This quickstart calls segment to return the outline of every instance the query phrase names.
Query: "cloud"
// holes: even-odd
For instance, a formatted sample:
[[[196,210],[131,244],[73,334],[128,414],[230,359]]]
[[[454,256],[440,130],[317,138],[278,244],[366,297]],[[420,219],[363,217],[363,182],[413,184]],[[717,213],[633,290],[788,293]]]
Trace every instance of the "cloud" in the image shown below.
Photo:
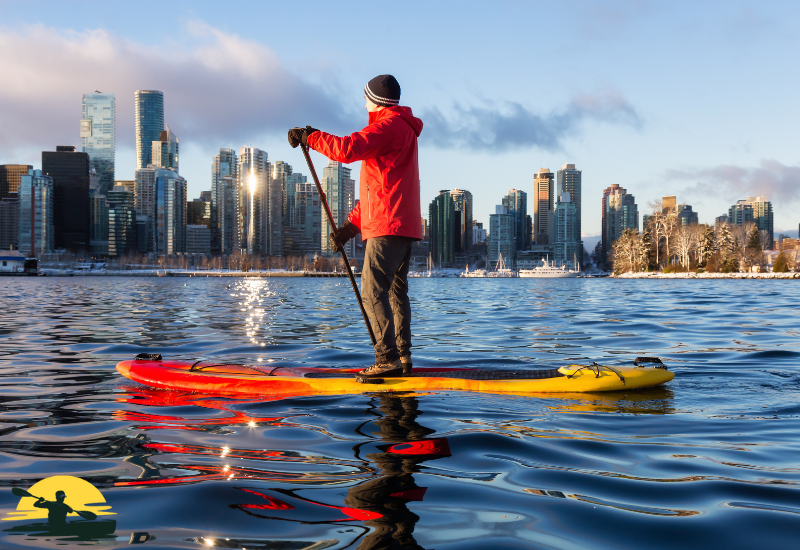
[[[117,37],[104,30],[62,31],[40,25],[30,26],[20,31],[0,30],[0,73],[4,76],[0,90],[0,147],[13,150],[33,146],[52,147],[58,144],[79,144],[78,134],[82,94],[96,90],[115,93],[117,102],[117,146],[132,146],[134,138],[133,119],[133,94],[137,89],[158,89],[165,93],[165,118],[179,138],[217,144],[240,143],[250,141],[263,135],[281,133],[296,125],[312,124],[335,132],[352,128],[353,117],[360,116],[344,105],[336,83],[314,84],[289,71],[269,48],[215,28],[201,21],[193,21],[187,25],[189,45],[174,44],[151,47]]]
[[[474,150],[495,151],[533,147],[554,151],[562,149],[563,140],[578,133],[583,122],[591,120],[629,126],[638,130],[642,125],[642,119],[632,105],[616,91],[596,95],[586,94],[576,97],[561,111],[538,115],[517,102],[504,102],[497,106],[467,106],[455,105],[452,116],[447,117],[437,108],[422,110],[425,127],[420,140],[442,148],[466,148]]]
[[[800,199],[800,166],[788,166],[774,160],[762,160],[758,167],[743,167],[731,165],[722,165],[710,168],[690,170],[669,170],[665,178],[694,184],[686,188],[686,192],[716,197],[721,197],[734,201],[750,196],[765,195],[771,202],[793,202]]]

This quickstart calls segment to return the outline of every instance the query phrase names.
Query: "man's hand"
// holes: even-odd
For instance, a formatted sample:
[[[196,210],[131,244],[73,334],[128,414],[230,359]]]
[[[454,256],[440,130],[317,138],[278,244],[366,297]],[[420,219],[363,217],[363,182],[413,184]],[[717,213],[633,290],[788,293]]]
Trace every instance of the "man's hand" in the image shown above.
[[[334,252],[339,252],[344,248],[342,248],[347,242],[360,233],[360,229],[354,224],[348,221],[340,228],[336,234],[332,233],[329,236],[330,243]]]
[[[305,128],[297,127],[290,129],[288,133],[288,140],[291,147],[296,148],[301,142],[306,148],[308,145],[307,140],[308,136],[320,130],[315,129],[310,126],[306,126]]]

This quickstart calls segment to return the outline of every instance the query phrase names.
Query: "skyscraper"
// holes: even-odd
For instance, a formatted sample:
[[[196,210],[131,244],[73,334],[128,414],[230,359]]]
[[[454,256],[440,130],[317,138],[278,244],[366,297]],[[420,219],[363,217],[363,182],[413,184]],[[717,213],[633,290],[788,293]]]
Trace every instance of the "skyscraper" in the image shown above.
[[[560,197],[565,193],[569,193],[571,202],[575,204],[577,215],[577,232],[578,238],[582,238],[581,217],[581,205],[582,171],[576,169],[574,164],[563,164],[562,169],[557,171],[556,193],[556,197]],[[583,247],[581,246],[578,256],[578,261],[583,263]]]
[[[153,163],[152,142],[160,139],[161,131],[165,129],[164,116],[164,101],[163,92],[154,90],[136,90],[135,95],[135,128],[136,150],[136,168],[144,168]]]
[[[639,223],[638,207],[635,202],[635,198],[616,183],[603,191],[603,200],[601,246],[603,261],[607,260],[613,244],[622,234],[625,229],[630,229],[638,231]]]
[[[20,178],[24,175],[28,175],[29,171],[34,168],[30,165],[10,164],[0,165],[0,199],[9,198],[10,193],[18,193],[20,184]]]
[[[267,152],[254,147],[243,147],[239,149],[238,170],[241,215],[243,222],[243,235],[242,244],[249,254],[267,254],[269,250],[269,213],[270,165]]]
[[[42,172],[53,179],[53,217],[55,233],[55,247],[77,252],[89,252],[90,242],[90,161],[88,153],[76,152],[74,146],[57,146],[55,152],[42,152]]]
[[[564,193],[559,199],[555,206],[554,215],[554,262],[558,265],[567,265],[572,263],[579,258],[583,246],[580,236],[577,232],[577,209],[575,203],[572,202],[569,193]]]
[[[115,186],[107,193],[108,209],[108,256],[113,257],[119,257],[134,251],[136,244],[135,226],[136,214],[134,207],[134,193],[124,186]]]
[[[82,118],[80,122],[80,136],[82,140],[82,151],[88,154],[92,165],[95,169],[99,177],[99,186],[98,193],[104,195],[114,186],[115,170],[115,94],[96,92],[83,94],[82,109]]]
[[[527,193],[517,189],[510,189],[508,194],[502,200],[502,204],[506,209],[508,214],[512,216],[514,220],[514,230],[515,250],[528,250],[530,242],[530,230],[527,223]],[[508,259],[513,262],[513,257]]]
[[[355,206],[355,182],[350,176],[351,170],[339,162],[330,161],[328,166],[324,168],[322,185],[326,194],[328,203],[337,227],[342,227],[347,220],[347,216]],[[331,247],[328,237],[332,231],[327,215],[322,214],[321,247],[323,254],[329,256],[334,253]],[[345,251],[351,258],[354,254],[355,238],[345,245]]]
[[[295,173],[290,177],[295,179],[295,204],[298,235],[299,239],[294,243],[292,249],[292,253],[311,254],[320,251],[321,235],[321,205],[315,184],[296,180],[306,180],[300,174]]]
[[[173,170],[150,165],[136,170],[134,203],[137,216],[145,225],[144,235],[137,235],[137,244],[140,251],[162,254],[172,254],[185,251],[186,181]]]
[[[23,254],[38,254],[52,251],[55,246],[54,203],[54,183],[52,178],[44,174],[39,170],[30,169],[27,175],[21,176],[19,191],[20,204],[18,221],[19,249]]]
[[[536,244],[550,244],[551,238],[549,234],[551,230],[552,222],[551,218],[554,205],[554,174],[547,168],[541,168],[534,176],[534,216],[533,220],[532,237]]]
[[[502,205],[497,205],[495,214],[490,215],[490,227],[487,246],[487,259],[490,264],[496,264],[502,257],[507,267],[513,267],[516,255],[516,218],[508,210],[506,206]]]
[[[456,233],[456,205],[449,191],[441,190],[438,196],[429,205],[429,238],[431,259],[435,265],[452,264],[454,260]]]
[[[9,193],[9,196],[5,198],[0,198],[0,250],[8,250],[13,247],[18,247],[19,219],[19,200],[18,191],[13,193]]]
[[[740,200],[729,208],[728,217],[729,223],[733,225],[743,225],[748,222],[753,222],[759,230],[767,231],[768,235],[768,247],[771,248],[774,236],[773,229],[773,211],[771,202],[767,201],[766,196],[750,196],[745,200]]]
[[[212,166],[211,245],[212,253],[223,254],[231,254],[233,250],[239,248],[240,238],[239,232],[241,228],[239,209],[238,176],[238,163],[237,156],[234,150],[229,148],[221,148],[219,153],[213,157]],[[233,181],[224,180],[227,176]]]
[[[467,252],[472,247],[473,205],[473,197],[471,192],[464,190],[454,189],[450,194],[456,206],[456,208],[461,214],[458,221],[458,229],[455,236],[455,252]]]
[[[165,131],[161,130],[158,140],[153,141],[151,145],[152,161],[153,165],[179,172],[179,141],[167,124]]]

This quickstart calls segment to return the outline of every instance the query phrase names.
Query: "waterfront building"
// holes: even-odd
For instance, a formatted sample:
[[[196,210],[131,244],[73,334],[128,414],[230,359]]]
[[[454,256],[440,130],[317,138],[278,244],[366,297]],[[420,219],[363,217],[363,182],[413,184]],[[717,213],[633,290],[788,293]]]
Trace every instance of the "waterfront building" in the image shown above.
[[[166,168],[179,173],[179,140],[170,130],[168,124],[165,129],[160,132],[158,140],[154,140],[151,145],[152,163],[155,166]]]
[[[635,198],[616,183],[603,191],[602,207],[601,240],[601,249],[602,261],[606,261],[611,250],[612,245],[621,235],[625,229],[632,229],[638,231],[639,226],[638,207],[635,202]]]
[[[722,226],[729,223],[729,219],[727,214],[725,214],[715,218],[715,225],[714,227],[715,233],[719,231],[721,227]]]
[[[429,237],[429,229],[427,220],[423,217],[421,217],[421,228],[422,240],[424,241],[428,241]]]
[[[57,146],[55,152],[42,152],[42,173],[51,177],[53,184],[53,200],[54,204],[53,219],[55,231],[55,248],[63,248],[75,252],[88,252],[90,245],[90,225],[91,221],[90,204],[90,159],[88,153],[76,152],[74,146]]]
[[[242,223],[242,247],[246,249],[248,254],[268,254],[270,237],[269,219],[270,181],[271,175],[270,164],[267,152],[254,147],[243,147],[239,149],[238,167],[239,189],[239,205]]]
[[[45,174],[40,170],[30,169],[27,174],[20,177],[18,229],[19,249],[22,253],[34,255],[50,252],[54,249],[56,244],[55,235],[54,212],[55,188],[53,178]]]
[[[698,224],[699,222],[698,214],[694,212],[691,205],[682,204],[676,206],[678,213],[677,215],[679,223],[684,226]]]
[[[487,231],[483,227],[482,223],[475,222],[472,227],[473,239],[472,244],[485,243],[487,238]]]
[[[153,215],[155,220],[154,252],[159,255],[169,255],[186,252],[186,236],[185,211],[187,187],[186,180],[178,175],[175,171],[159,169],[156,178],[156,203]]]
[[[135,180],[114,180],[114,187],[125,187],[130,193],[135,194]]]
[[[8,164],[4,165],[0,165],[0,200],[9,198],[11,193],[19,193],[20,180],[23,175],[28,175],[29,170],[33,169],[33,166],[20,164]]]
[[[96,191],[92,191],[90,197],[90,253],[94,258],[108,255],[109,209],[106,196]]]
[[[508,214],[514,218],[514,228],[515,250],[524,250],[529,248],[531,237],[530,233],[531,229],[528,223],[527,206],[527,193],[517,189],[510,189],[508,194],[502,200],[502,204],[506,209]],[[513,257],[509,259],[513,261]]]
[[[430,243],[429,252],[434,264],[440,266],[454,263],[454,258],[457,222],[455,201],[453,201],[448,190],[441,190],[438,196],[429,205],[429,219]]]
[[[319,252],[322,238],[321,227],[321,205],[315,184],[299,180],[306,180],[299,174],[295,173],[290,177],[295,179],[294,185],[295,191],[295,205],[296,227],[291,228],[289,233],[292,237],[291,254],[313,254]]]
[[[211,225],[212,253],[219,254],[231,254],[234,248],[239,249],[240,233],[238,180],[238,160],[235,150],[228,148],[221,148],[218,154],[213,157],[212,165],[211,214]],[[227,177],[234,181],[232,182],[222,179]]]
[[[186,209],[187,221],[187,225],[203,225],[210,228],[211,206],[211,202],[199,198],[187,203]]]
[[[534,214],[532,236],[535,243],[541,245],[546,245],[550,243],[550,233],[552,230],[552,219],[554,204],[554,185],[555,175],[547,168],[541,168],[534,176]]]
[[[108,211],[108,256],[117,257],[133,252],[136,248],[136,211],[134,207],[134,194],[126,185],[115,186],[107,193]]]
[[[560,197],[565,193],[569,193],[571,202],[575,204],[577,213],[576,222],[576,234],[582,239],[581,215],[582,179],[582,171],[576,169],[574,164],[563,164],[561,170],[557,170],[556,189],[556,197]],[[582,245],[578,257],[578,261],[583,264],[583,248]]]
[[[115,93],[96,92],[83,94],[82,107],[82,117],[80,123],[80,136],[82,140],[82,151],[88,154],[91,163],[99,177],[99,195],[105,195],[114,186],[115,172]]]
[[[514,215],[510,214],[507,208],[503,205],[497,205],[495,214],[490,215],[490,228],[488,238],[488,249],[487,259],[490,264],[496,264],[502,256],[507,267],[513,267],[516,257],[516,248],[515,225],[516,219]]]
[[[322,185],[334,220],[338,227],[342,227],[347,222],[347,217],[355,205],[355,182],[351,177],[351,170],[339,162],[330,161],[328,166],[324,168]],[[333,231],[326,214],[321,219],[321,250],[324,255],[329,256],[334,253],[331,247],[328,237]],[[354,256],[355,238],[345,245],[345,251],[350,257]]]
[[[19,216],[19,209],[18,186],[17,191],[10,193],[4,198],[0,198],[0,250],[8,250],[18,246]]]
[[[554,261],[557,266],[571,265],[580,258],[583,245],[579,234],[577,221],[578,213],[576,204],[572,202],[569,193],[564,192],[559,198],[555,206],[554,214],[555,242],[553,243]]]
[[[470,250],[472,246],[473,206],[473,197],[471,192],[459,189],[454,189],[450,195],[456,206],[456,211],[459,213],[457,223],[457,230],[454,236],[455,252],[466,252]]]
[[[282,161],[276,161],[272,166],[271,172],[273,180],[277,180],[281,182],[282,198],[282,225],[285,227],[294,227],[296,223],[295,216],[295,189],[293,183],[294,180],[289,179],[293,172],[292,166]]]
[[[186,237],[187,241],[186,248],[186,253],[197,254],[201,254],[210,255],[211,247],[211,236],[210,229],[205,225],[186,225]]]
[[[666,214],[668,212],[672,210],[677,208],[677,203],[676,196],[662,196],[662,212]]]
[[[154,90],[136,90],[134,100],[135,120],[136,162],[136,168],[144,168],[153,163],[152,142],[160,140],[161,132],[165,129],[164,114],[164,101],[163,92]]]
[[[754,223],[760,231],[766,231],[768,234],[768,243],[772,243],[774,238],[773,227],[773,211],[771,202],[767,200],[765,196],[749,196],[747,199],[739,201],[730,207],[728,213],[728,220],[731,225],[743,225],[748,222]]]

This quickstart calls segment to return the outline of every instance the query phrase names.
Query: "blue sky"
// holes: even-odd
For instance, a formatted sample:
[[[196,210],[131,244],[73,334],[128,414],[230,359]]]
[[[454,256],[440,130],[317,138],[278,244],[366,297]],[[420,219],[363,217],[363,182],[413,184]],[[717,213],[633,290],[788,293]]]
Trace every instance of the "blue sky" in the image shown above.
[[[301,154],[287,146],[285,135],[289,126],[309,124],[332,133],[351,133],[366,124],[362,90],[366,81],[377,74],[394,73],[402,87],[402,101],[427,123],[420,138],[423,214],[439,189],[464,188],[474,193],[476,219],[484,222],[510,187],[532,192],[533,175],[541,166],[556,170],[570,162],[583,170],[583,223],[587,244],[600,232],[600,199],[603,189],[616,182],[635,195],[642,215],[649,201],[671,193],[695,208],[702,222],[711,222],[738,199],[763,193],[774,203],[776,232],[797,233],[800,201],[800,161],[796,137],[800,116],[796,98],[800,3],[792,2],[462,2],[405,2],[394,11],[375,3],[180,2],[95,3],[91,2],[0,2],[0,74],[11,76],[0,88],[0,163],[17,162],[40,166],[40,152],[61,144],[78,144],[81,93],[97,89],[117,94],[117,179],[133,178],[133,95],[136,88],[164,90],[166,119],[181,141],[181,174],[188,179],[191,198],[210,187],[210,158],[221,147],[255,146],[307,173]],[[316,155],[319,172],[326,160]]]

